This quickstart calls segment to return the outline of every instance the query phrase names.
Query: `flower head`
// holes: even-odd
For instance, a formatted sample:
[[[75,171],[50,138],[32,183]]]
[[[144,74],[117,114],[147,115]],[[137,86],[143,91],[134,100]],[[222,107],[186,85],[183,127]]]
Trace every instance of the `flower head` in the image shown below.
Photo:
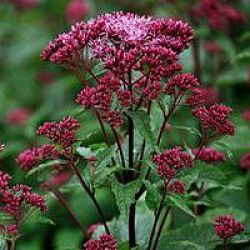
[[[27,122],[30,117],[31,117],[32,113],[32,111],[30,109],[26,108],[17,108],[12,110],[11,110],[7,113],[6,117],[6,121],[11,124],[13,125],[24,126]]]
[[[27,10],[32,8],[38,5],[39,1],[40,0],[10,0],[17,9],[23,10]]]
[[[219,216],[215,218],[215,222],[213,223],[216,235],[220,237],[222,239],[229,239],[236,235],[242,233],[240,232],[244,231],[244,226],[232,216],[230,215],[227,215],[223,216]]]
[[[62,121],[58,122],[46,122],[41,126],[38,129],[38,133],[39,135],[43,135],[54,142],[55,143],[57,143],[64,148],[66,148],[70,146],[75,142],[76,138],[76,131],[79,127],[79,124],[77,120],[73,118],[69,117],[65,117]]]
[[[193,106],[206,105],[210,105],[215,103],[220,100],[218,91],[212,87],[197,87],[192,89],[190,94],[187,98],[185,103]]]
[[[203,17],[207,19],[209,24],[212,29],[217,30],[227,31],[233,24],[239,24],[243,23],[245,19],[245,15],[241,12],[238,10],[227,4],[225,4],[220,0],[202,0],[200,5],[195,11],[198,16]]]
[[[189,167],[188,168],[192,166],[192,157],[180,147],[177,147],[169,150],[165,150],[163,153],[157,154],[154,157],[154,161],[157,165],[157,171],[160,177],[165,180],[166,188],[171,192],[172,192],[180,194],[184,194],[185,192],[185,183],[182,182],[176,179],[175,178],[176,174],[180,171],[185,167]]]
[[[250,170],[250,152],[248,152],[244,154],[241,158],[240,163],[240,167],[243,169]]]
[[[41,163],[46,160],[53,160],[57,158],[59,153],[58,153],[57,149],[52,145],[46,144],[40,147],[34,147],[30,149],[25,150],[24,152],[20,153],[16,160],[18,164],[22,169],[23,170],[29,170],[35,167]]]
[[[199,86],[199,82],[198,81],[194,76],[194,75],[187,73],[182,73],[184,74],[179,74],[173,77],[168,83],[165,89],[165,92],[170,95],[174,95],[183,94],[185,91],[193,89],[195,87]]]
[[[82,19],[84,19],[89,12],[90,11],[90,7],[86,0],[71,0],[67,6],[66,5],[66,9],[65,13],[66,19],[69,23],[73,23],[82,21]]]
[[[112,235],[104,234],[103,235],[102,234],[98,240],[90,240],[84,245],[84,249],[87,250],[116,250],[118,249],[117,242],[113,236]]]
[[[245,110],[242,114],[242,119],[244,119],[246,121],[250,121],[250,109]]]
[[[222,153],[210,147],[203,147],[203,148],[199,150],[200,149],[194,149],[193,152],[196,158],[197,159],[206,162],[216,162],[225,161],[225,155]]]
[[[210,130],[214,132],[219,135],[234,135],[235,131],[235,127],[231,121],[229,121],[229,117],[232,111],[232,109],[224,105],[220,104],[214,104],[207,108],[203,106],[194,109],[193,112],[194,116],[198,118],[200,121],[204,129]]]

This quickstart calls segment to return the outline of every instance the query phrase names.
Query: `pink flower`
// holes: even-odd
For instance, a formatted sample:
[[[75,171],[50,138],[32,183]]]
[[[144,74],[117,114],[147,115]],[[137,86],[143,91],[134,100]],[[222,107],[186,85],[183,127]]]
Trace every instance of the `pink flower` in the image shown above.
[[[223,4],[221,0],[202,0],[200,6],[195,10],[198,15],[207,19],[209,24],[212,29],[217,30],[228,31],[230,27],[234,24],[239,24],[243,23],[245,19],[245,15],[241,12],[239,11],[227,4]]]
[[[196,159],[206,162],[216,162],[225,161],[225,155],[222,153],[210,147],[203,147],[201,150],[197,149],[193,150],[194,156],[195,154]]]
[[[78,23],[71,28],[70,32],[62,34],[48,45],[46,49],[42,52],[42,60],[49,60],[54,63],[63,65],[70,68],[79,69],[81,66],[83,51],[88,46],[92,58],[96,58],[103,62],[105,68],[109,69],[117,75],[122,76],[132,69],[144,69],[148,64],[154,72],[164,76],[166,74],[165,69],[169,69],[170,63],[176,63],[178,54],[188,47],[193,34],[191,27],[185,22],[178,20],[161,18],[157,19],[153,19],[149,17],[140,16],[130,13],[114,12],[116,13],[102,15],[85,23]]]
[[[79,127],[79,124],[77,120],[73,118],[69,117],[65,117],[62,121],[58,122],[46,122],[41,126],[39,127],[37,131],[39,135],[43,135],[54,142],[54,143],[58,143],[60,145],[64,148],[66,148],[70,146],[75,142],[76,138],[76,131]]]
[[[14,125],[24,126],[27,122],[30,117],[31,117],[32,113],[32,111],[30,109],[26,108],[17,108],[12,110],[11,110],[7,113],[6,117],[6,121],[11,124]]]
[[[234,216],[228,215],[224,215],[226,216],[219,216],[215,218],[215,222],[213,224],[215,231],[216,235],[225,240],[225,239],[229,239],[238,234],[239,234],[244,231],[244,226],[233,217]]]
[[[246,121],[250,121],[250,109],[245,110],[242,114],[242,118]]]
[[[244,154],[241,158],[240,163],[240,167],[243,169],[250,170],[250,152],[248,152]]]
[[[0,152],[4,150],[5,146],[5,145],[0,142]]]
[[[184,194],[185,192],[185,183],[182,182],[177,179],[174,179],[176,174],[181,171],[184,167],[192,167],[193,162],[192,158],[189,154],[184,151],[183,151],[181,147],[177,147],[169,150],[166,150],[162,153],[154,155],[154,162],[156,163],[157,167],[157,171],[160,177],[165,180],[166,188],[171,192],[173,192],[179,194]]]
[[[177,194],[185,194],[185,183],[178,180],[177,180],[173,182],[168,188],[169,191]]]
[[[216,102],[220,99],[218,91],[212,87],[198,87],[192,89],[190,94],[187,98],[186,101],[187,104],[195,106],[198,105],[210,105],[215,103]]]
[[[166,93],[169,95],[173,95],[184,94],[185,91],[193,89],[195,87],[199,86],[200,84],[197,79],[197,78],[194,77],[194,75],[187,73],[182,73],[184,74],[179,74],[173,77],[168,83],[165,89],[165,93]]]
[[[19,155],[16,159],[17,162],[20,167],[25,171],[29,170],[35,167],[41,163],[46,160],[53,160],[57,158],[59,154],[59,153],[55,147],[55,146],[47,144],[44,145],[40,147],[36,147],[29,149],[28,149],[21,153]]]
[[[48,85],[52,83],[55,79],[55,74],[53,72],[49,71],[42,70],[44,71],[40,71],[38,72],[36,77],[38,81],[45,85]]]
[[[7,234],[12,235],[13,235],[17,234],[18,230],[18,228],[16,224],[12,224],[8,226],[7,229]]]
[[[92,108],[90,107],[97,108],[102,110],[106,110],[109,109],[112,101],[111,96],[111,92],[108,87],[109,86],[103,85],[99,85],[95,88],[96,87],[87,87],[82,90],[78,95],[76,99],[76,102],[85,108]]]
[[[86,0],[71,0],[67,6],[66,7],[65,15],[66,17],[67,22],[72,23],[79,22],[83,20],[89,12],[90,11],[90,7]]]
[[[9,183],[9,180],[13,179],[11,177],[11,176],[8,175],[8,174],[1,171],[0,172],[0,190],[4,190],[8,187]]]
[[[205,44],[205,48],[207,52],[213,55],[215,55],[222,51],[222,49],[219,44],[214,41],[209,41]]]
[[[120,113],[118,111],[110,110],[106,112],[102,115],[102,118],[104,122],[109,124],[111,127],[115,128],[121,126],[123,122],[123,120]]]
[[[90,240],[85,243],[84,248],[86,250],[116,250],[118,249],[117,242],[113,236],[112,235],[104,234],[103,235],[102,234],[98,240]]]
[[[0,193],[1,211],[2,211],[9,214],[15,218],[20,218],[23,212],[25,206],[28,204],[33,207],[39,208],[42,212],[45,212],[46,208],[45,200],[44,197],[36,193],[32,192],[31,191],[31,187],[26,185],[20,184],[10,187],[9,185],[9,181],[11,178],[8,174],[1,172],[0,173]]]
[[[17,8],[21,10],[27,10],[35,7],[39,4],[39,0],[10,0],[13,5]]]
[[[199,119],[204,129],[210,130],[214,132],[219,135],[234,135],[235,131],[235,127],[233,123],[228,119],[232,110],[232,109],[224,105],[220,104],[213,104],[213,105],[208,108],[207,108],[203,106],[196,108],[193,111],[193,115]]]

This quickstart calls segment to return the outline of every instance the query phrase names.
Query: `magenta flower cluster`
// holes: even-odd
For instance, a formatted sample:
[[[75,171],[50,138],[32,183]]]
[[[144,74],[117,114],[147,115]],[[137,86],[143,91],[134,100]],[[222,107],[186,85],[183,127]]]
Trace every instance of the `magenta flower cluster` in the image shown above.
[[[230,215],[226,215],[224,216],[219,216],[215,219],[214,226],[215,231],[216,235],[225,240],[229,239],[238,234],[239,234],[245,230],[244,225],[243,225],[232,216]]]
[[[233,123],[229,120],[229,117],[232,111],[232,109],[224,105],[220,104],[214,104],[209,107],[208,108],[204,106],[198,107],[193,109],[193,115],[198,118],[204,130],[211,131],[215,134],[218,135],[234,135],[235,131],[235,127]]]
[[[178,20],[163,18],[154,19],[150,17],[140,16],[129,13],[116,12],[111,14],[101,15],[96,18],[86,23],[83,22],[75,24],[68,33],[60,35],[54,41],[50,42],[48,46],[42,53],[42,60],[48,60],[74,70],[79,76],[83,70],[93,76],[95,82],[95,86],[84,86],[83,90],[76,96],[76,102],[85,108],[90,108],[98,112],[102,120],[114,127],[120,126],[123,122],[122,114],[124,110],[129,109],[134,106],[147,105],[149,101],[155,100],[162,94],[170,92],[173,93],[173,87],[178,86],[181,92],[200,84],[192,74],[184,74],[173,76],[183,68],[178,63],[180,53],[188,47],[193,35],[191,27],[185,22]],[[98,60],[105,71],[100,77],[93,73],[92,64],[93,60]],[[80,76],[81,81],[86,85],[86,81]],[[90,58],[84,58],[87,53]]]
[[[47,211],[46,210],[46,206],[44,197],[34,192],[32,192],[32,188],[26,185],[20,184],[10,187],[9,182],[12,178],[6,173],[0,171],[0,211],[8,214],[12,216],[16,224],[5,225],[1,224],[0,226],[1,230],[8,234],[16,234],[18,229],[19,222],[23,217],[24,208],[28,205],[39,209],[43,212]]]
[[[79,127],[79,122],[75,119],[70,117],[66,117],[61,121],[57,123],[58,122],[46,122],[41,126],[38,129],[38,133],[39,135],[43,135],[54,142],[54,143],[58,144],[64,148],[66,148],[70,146],[75,142],[76,138],[76,131]]]
[[[200,6],[194,11],[199,15],[197,16],[203,17],[207,19],[209,24],[212,29],[217,30],[228,31],[233,24],[239,24],[243,23],[245,19],[245,15],[241,12],[228,4],[224,4],[222,0],[202,0]]]
[[[41,126],[39,127],[37,131],[39,135],[43,135],[52,141],[55,144],[46,144],[39,147],[34,147],[30,149],[24,150],[26,151],[20,153],[16,160],[20,167],[25,171],[30,170],[35,167],[36,167],[43,162],[47,160],[55,160],[61,156],[65,156],[67,160],[71,157],[72,151],[72,145],[76,140],[76,132],[79,127],[79,123],[76,119],[69,117],[65,117],[59,122],[46,122]]]
[[[206,162],[210,163],[214,163],[218,162],[225,161],[226,158],[224,154],[223,153],[216,150],[210,147],[203,147],[200,149],[194,149],[193,152],[195,156],[196,159]]]
[[[169,150],[165,150],[163,153],[157,154],[154,157],[154,162],[156,163],[159,176],[165,181],[166,187],[168,190],[177,193],[181,194],[185,193],[185,183],[180,182],[180,181],[175,179],[176,174],[184,168],[188,168],[192,167],[193,161],[191,155],[186,152],[180,147],[179,147],[174,148]]]
[[[19,166],[25,171],[30,170],[36,166],[37,166],[42,162],[46,160],[53,160],[57,158],[59,154],[59,153],[55,147],[55,146],[47,144],[46,144],[39,147],[34,147],[30,149],[25,150],[24,152],[20,153],[16,160]]]
[[[117,250],[118,248],[117,242],[113,236],[112,235],[104,234],[103,235],[102,234],[98,240],[96,240],[92,239],[88,241],[87,242],[84,246],[84,249],[87,250]]]

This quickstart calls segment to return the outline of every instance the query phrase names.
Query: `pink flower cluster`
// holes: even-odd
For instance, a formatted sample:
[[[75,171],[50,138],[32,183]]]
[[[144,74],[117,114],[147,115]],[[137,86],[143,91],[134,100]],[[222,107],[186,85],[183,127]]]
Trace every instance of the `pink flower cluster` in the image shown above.
[[[44,197],[38,194],[31,191],[31,187],[21,184],[16,185],[11,187],[9,186],[9,182],[12,178],[6,173],[0,171],[0,204],[1,202],[0,211],[1,211],[11,215],[17,224],[12,224],[8,226],[0,225],[1,230],[5,230],[7,234],[16,234],[18,227],[17,225],[19,220],[22,219],[24,209],[27,204],[31,206],[39,209],[43,212],[47,211],[46,210],[46,206]]]
[[[21,153],[19,155],[16,160],[18,164],[19,166],[20,164],[21,169],[25,171],[30,170],[38,165],[42,162],[46,160],[53,160],[57,158],[59,154],[59,153],[55,147],[55,146],[47,144],[44,145],[40,147],[35,147],[31,149],[28,149]]]
[[[64,148],[70,147],[75,141],[76,139],[76,132],[79,127],[79,124],[77,120],[73,118],[69,117],[65,117],[62,121],[58,122],[46,122],[41,126],[39,127],[37,131],[39,135],[43,135],[54,142],[55,143],[57,143]]]
[[[207,108],[203,106],[199,107],[193,109],[193,115],[199,119],[202,126],[205,130],[209,130],[214,132],[217,135],[234,135],[235,131],[235,127],[231,121],[229,121],[229,117],[232,111],[232,109],[224,105],[220,104],[214,104]]]
[[[66,17],[67,22],[72,23],[78,22],[82,21],[89,12],[90,11],[90,7],[86,0],[71,0],[67,6],[66,7],[65,15]]]
[[[243,169],[250,170],[250,152],[248,152],[244,154],[241,158],[240,163],[240,167]]]
[[[0,142],[0,152],[4,150],[5,146],[5,145]]]
[[[217,30],[227,31],[233,23],[234,24],[239,24],[243,23],[245,19],[245,15],[243,13],[229,5],[222,2],[222,0],[202,0],[200,5],[195,11],[198,16],[208,19],[209,24],[212,29]]]
[[[216,103],[220,99],[218,91],[212,87],[199,87],[191,89],[191,92],[186,99],[186,104],[194,106],[207,105]]]
[[[131,13],[113,12],[115,13],[102,15],[85,23],[83,22],[75,24],[69,32],[61,35],[53,41],[49,43],[48,47],[42,52],[42,59],[74,69],[78,74],[84,71],[92,75],[95,82],[94,86],[84,86],[83,90],[76,96],[76,102],[85,108],[91,108],[97,110],[100,114],[102,120],[114,127],[120,126],[123,122],[122,112],[136,105],[142,105],[146,106],[150,101],[158,98],[161,93],[172,92],[177,85],[181,93],[199,84],[196,78],[190,74],[184,74],[173,76],[183,68],[178,63],[180,53],[189,46],[191,40],[193,35],[193,31],[187,23],[180,20],[161,18],[154,19],[150,17],[140,16]],[[100,62],[101,67],[105,72],[97,77],[92,71],[91,64],[92,66],[94,61]],[[88,53],[89,58],[84,57]]]
[[[30,9],[38,5],[39,1],[40,0],[10,0],[11,2],[17,9],[24,10]]]
[[[201,150],[197,149],[193,150],[193,152],[195,156],[196,159],[200,160],[205,162],[214,163],[222,161],[225,161],[225,155],[222,153],[210,147],[203,147]]]
[[[98,240],[90,240],[84,245],[84,249],[87,250],[116,250],[118,249],[117,242],[112,235],[104,234],[103,235],[102,234]]]
[[[250,121],[250,109],[245,110],[242,114],[242,118],[246,121]]]
[[[28,108],[18,108],[11,110],[7,113],[6,117],[6,121],[11,124],[13,125],[17,125],[22,126],[26,125],[26,124],[28,120],[31,116],[32,115],[32,111]]]
[[[166,188],[170,191],[181,194],[185,193],[185,183],[183,183],[178,180],[174,180],[176,174],[180,171],[185,167],[188,168],[192,167],[192,165],[193,161],[191,156],[180,147],[179,147],[174,148],[169,150],[165,150],[163,153],[157,154],[154,157],[154,161],[157,165],[157,170],[160,177],[164,180],[166,184]]]
[[[170,95],[174,95],[177,96],[184,93],[188,90],[190,90],[194,88],[195,87],[199,86],[199,82],[198,81],[192,74],[188,73],[181,73],[183,74],[178,74],[173,77],[168,83],[166,87],[165,92]]]
[[[244,225],[243,225],[234,218],[234,217],[230,215],[226,215],[224,216],[219,216],[216,218],[214,223],[213,223],[216,235],[225,240],[228,239],[229,239],[238,234],[239,234],[244,231]]]

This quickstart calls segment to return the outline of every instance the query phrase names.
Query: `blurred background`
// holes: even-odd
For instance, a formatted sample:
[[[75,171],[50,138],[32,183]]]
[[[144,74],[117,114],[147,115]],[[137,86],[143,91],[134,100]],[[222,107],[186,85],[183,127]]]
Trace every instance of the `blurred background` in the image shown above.
[[[77,21],[86,20],[100,13],[122,10],[147,15],[180,17],[191,23],[196,31],[196,38],[192,48],[184,52],[181,59],[184,66],[184,71],[194,71],[207,89],[208,99],[219,100],[235,109],[233,119],[237,126],[237,136],[216,143],[217,147],[229,151],[232,161],[225,163],[225,169],[232,168],[234,175],[231,180],[241,182],[249,180],[250,160],[243,162],[244,155],[250,151],[250,11],[250,0],[221,1],[225,6],[229,5],[238,11],[239,16],[233,18],[232,10],[221,14],[230,18],[213,22],[217,17],[207,16],[200,10],[203,0],[196,0],[70,0],[0,0],[0,141],[6,144],[6,149],[0,155],[0,167],[13,175],[16,182],[24,182],[38,187],[37,183],[31,178],[26,178],[16,165],[15,158],[19,152],[28,147],[38,144],[40,139],[36,136],[36,129],[38,125],[47,120],[58,120],[75,110],[74,98],[81,88],[79,81],[69,72],[62,68],[40,60],[40,54],[50,40],[71,27],[69,26]],[[53,197],[48,197],[49,208],[47,224],[34,223],[36,218],[25,226],[24,235],[18,243],[18,250],[37,249],[78,249],[83,239],[79,230],[75,228],[67,214],[55,201]],[[63,190],[69,202],[81,219],[86,228],[99,220],[89,200],[68,184]],[[217,200],[250,214],[249,181],[244,190],[239,192],[233,191],[217,194]],[[98,198],[109,219],[116,214],[117,210],[113,197],[109,191],[104,188],[97,193]],[[81,117],[84,131],[89,132],[98,131],[99,127],[90,114],[86,113]],[[176,117],[172,125],[192,125],[192,119],[183,112],[180,116]],[[187,136],[186,132],[172,129],[168,138],[173,139],[177,145],[179,139]],[[102,137],[98,133],[90,139],[92,143],[102,143]]]

